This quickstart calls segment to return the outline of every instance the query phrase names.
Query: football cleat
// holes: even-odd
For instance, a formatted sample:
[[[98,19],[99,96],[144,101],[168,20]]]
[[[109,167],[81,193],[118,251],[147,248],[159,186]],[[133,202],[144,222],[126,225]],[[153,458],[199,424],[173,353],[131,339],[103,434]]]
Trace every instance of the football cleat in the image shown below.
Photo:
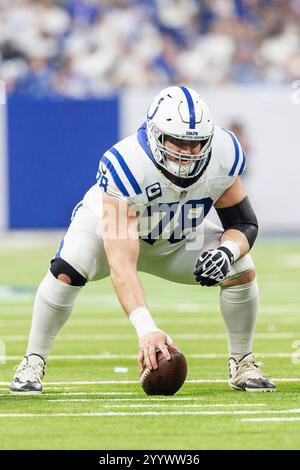
[[[271,392],[276,391],[276,387],[268,378],[264,377],[259,367],[255,364],[254,359],[252,353],[250,353],[245,356],[238,362],[233,358],[229,358],[229,375],[230,373],[229,387],[234,390],[238,390],[250,392]]]
[[[30,356],[25,356],[17,368],[12,382],[10,388],[10,393],[14,395],[33,395],[42,393],[42,379],[45,374],[45,361],[41,356],[33,354],[28,355]]]

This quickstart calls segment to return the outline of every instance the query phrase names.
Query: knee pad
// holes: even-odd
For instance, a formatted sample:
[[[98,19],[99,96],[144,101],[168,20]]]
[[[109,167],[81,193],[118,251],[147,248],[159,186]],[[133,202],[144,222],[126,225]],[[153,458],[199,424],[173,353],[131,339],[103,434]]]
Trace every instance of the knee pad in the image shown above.
[[[60,274],[64,274],[69,276],[71,280],[71,285],[79,287],[80,286],[84,286],[86,283],[86,279],[68,263],[64,260],[61,258],[56,258],[51,261],[51,265],[50,270],[54,277],[57,278]]]

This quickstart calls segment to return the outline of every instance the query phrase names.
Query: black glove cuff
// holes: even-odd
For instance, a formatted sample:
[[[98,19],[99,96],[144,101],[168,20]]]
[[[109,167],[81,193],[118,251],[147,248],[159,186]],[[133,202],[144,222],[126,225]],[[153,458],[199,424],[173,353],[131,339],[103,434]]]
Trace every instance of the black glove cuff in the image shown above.
[[[230,261],[231,266],[232,265],[234,261],[234,256],[232,252],[226,247],[221,246],[221,247],[217,248],[220,250],[224,252],[228,257]]]

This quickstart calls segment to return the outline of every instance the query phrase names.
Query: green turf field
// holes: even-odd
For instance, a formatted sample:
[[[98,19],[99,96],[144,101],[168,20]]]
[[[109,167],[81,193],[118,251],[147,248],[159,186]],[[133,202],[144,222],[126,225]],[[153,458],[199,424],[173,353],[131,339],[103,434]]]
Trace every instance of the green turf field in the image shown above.
[[[276,379],[277,392],[272,394],[254,394],[229,391],[227,384],[227,349],[225,329],[218,308],[219,290],[177,285],[150,276],[142,275],[150,307],[160,327],[168,332],[187,356],[189,368],[187,384],[173,397],[148,398],[137,383],[138,373],[136,362],[137,343],[134,331],[119,307],[109,280],[90,284],[80,294],[73,315],[58,337],[48,362],[43,396],[33,397],[11,397],[7,391],[14,369],[25,350],[30,323],[34,290],[41,279],[55,249],[0,249],[0,338],[6,349],[6,363],[0,365],[0,449],[300,449],[300,243],[288,243],[263,242],[253,252],[258,272],[261,290],[261,310],[256,335],[255,350],[266,374]]]

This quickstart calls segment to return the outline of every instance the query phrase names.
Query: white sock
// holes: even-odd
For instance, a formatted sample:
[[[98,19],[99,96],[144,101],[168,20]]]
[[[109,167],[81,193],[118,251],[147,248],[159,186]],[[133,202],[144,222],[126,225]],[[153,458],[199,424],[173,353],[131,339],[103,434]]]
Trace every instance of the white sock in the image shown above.
[[[229,353],[237,361],[252,351],[253,339],[258,311],[259,298],[258,293],[258,286],[256,280],[246,284],[221,289],[220,304],[223,317],[227,328]]]
[[[41,356],[46,360],[53,343],[57,335],[70,316],[74,302],[81,288],[65,284],[54,277],[49,270],[38,289],[35,298],[31,330],[26,355],[33,354],[37,354]]]

